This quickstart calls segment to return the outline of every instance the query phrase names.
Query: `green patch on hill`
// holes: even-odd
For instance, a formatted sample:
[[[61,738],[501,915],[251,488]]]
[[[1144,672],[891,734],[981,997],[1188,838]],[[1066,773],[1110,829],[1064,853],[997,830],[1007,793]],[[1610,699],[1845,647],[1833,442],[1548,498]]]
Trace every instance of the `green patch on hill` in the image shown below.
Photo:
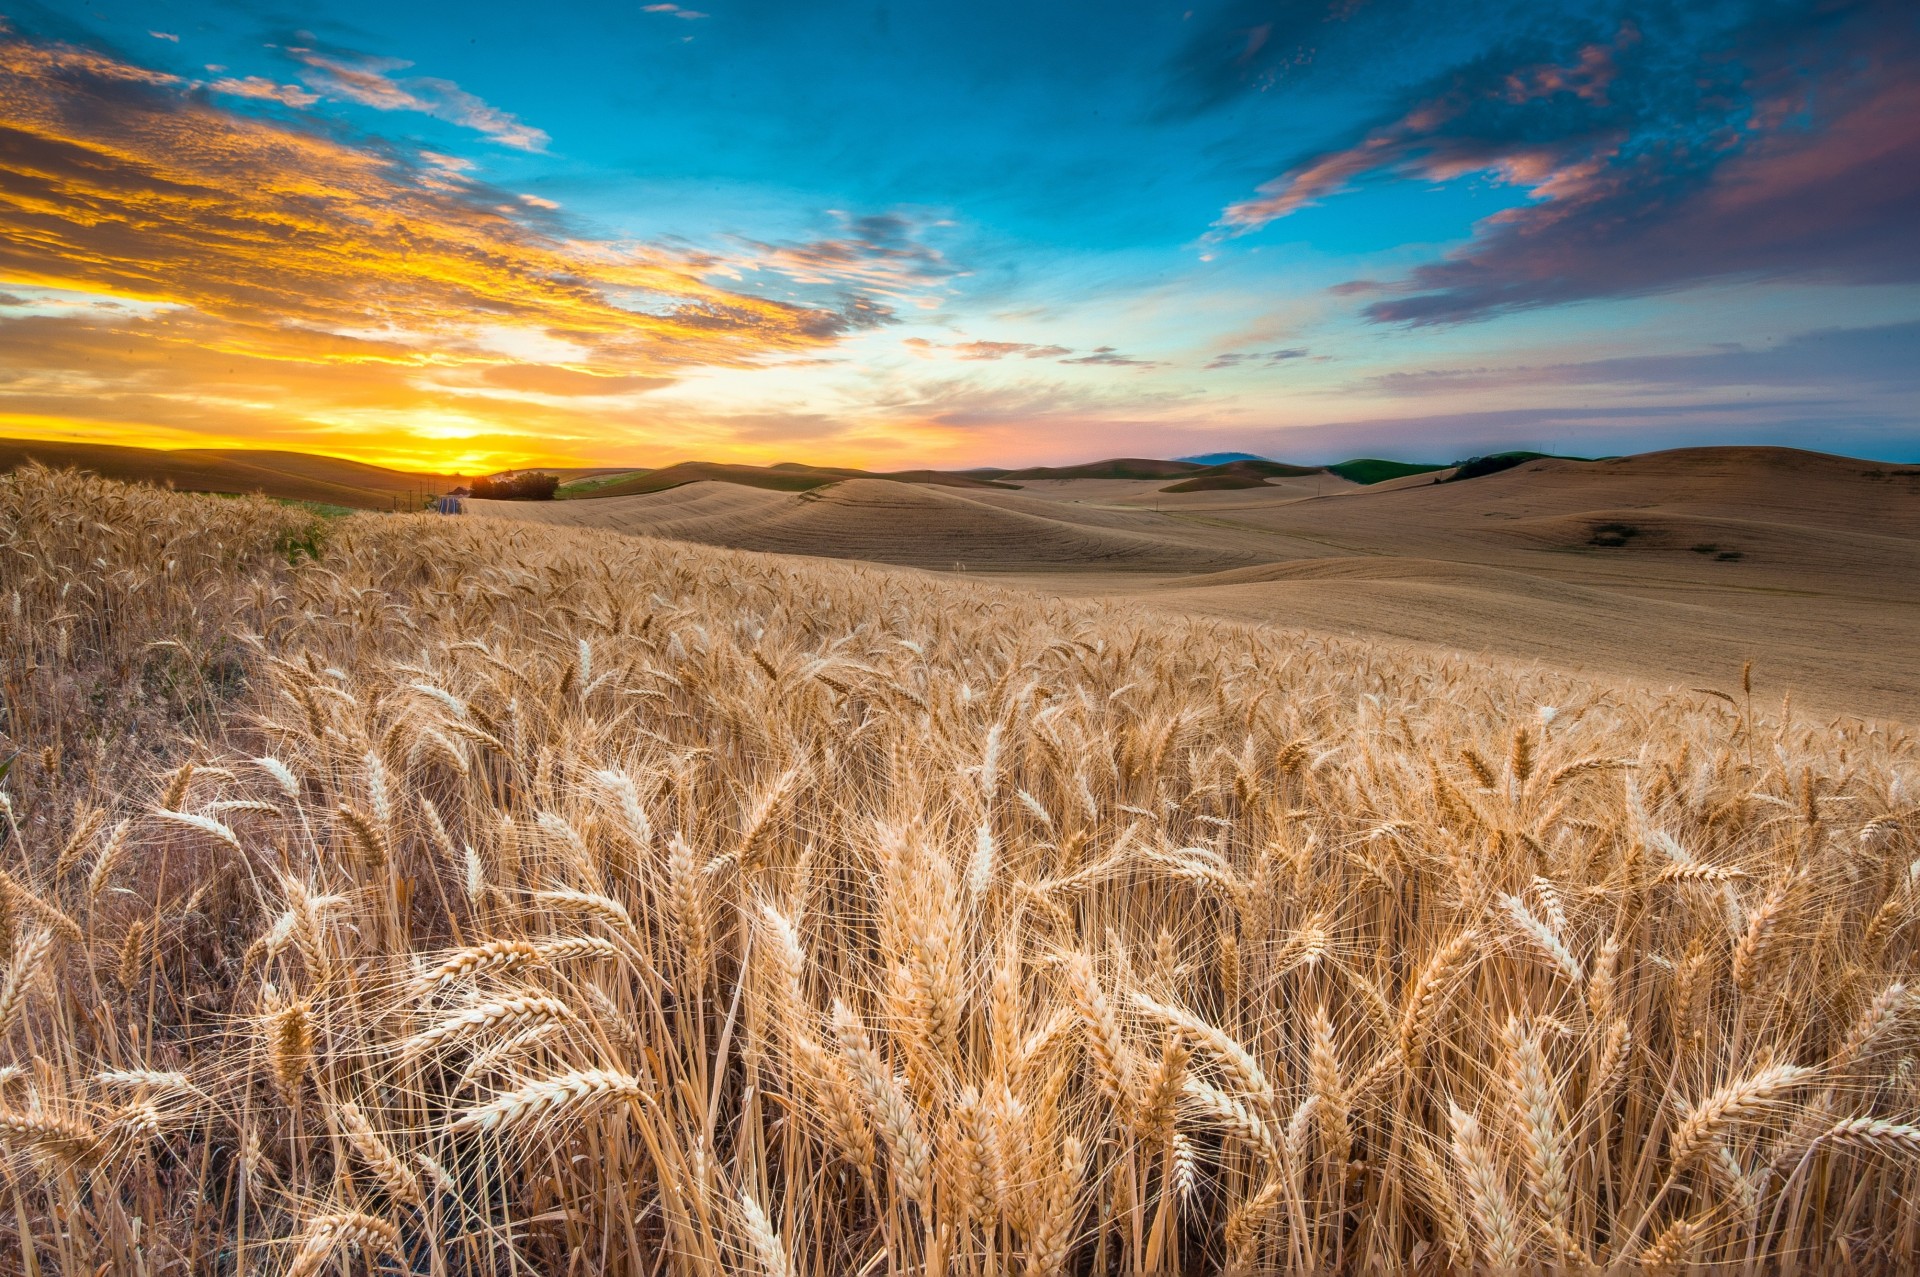
[[[659,469],[633,473],[579,495],[591,498],[637,495],[664,491],[690,483],[702,481],[726,482],[777,491],[800,492],[839,481],[842,476],[801,468],[777,468],[706,462],[685,462]]]
[[[1436,479],[1435,483],[1447,483],[1483,477],[1505,471],[1535,460],[1556,460],[1588,462],[1596,459],[1521,450],[1517,450],[1470,458],[1456,464],[1453,473]]]
[[[602,495],[607,487],[646,475],[653,471],[641,469],[635,469],[591,476],[562,484],[556,493],[556,499],[563,500]]]
[[[1356,484],[1369,485],[1409,476],[1438,471],[1447,468],[1439,465],[1412,463],[1376,458],[1357,458],[1325,467],[1328,471]]]

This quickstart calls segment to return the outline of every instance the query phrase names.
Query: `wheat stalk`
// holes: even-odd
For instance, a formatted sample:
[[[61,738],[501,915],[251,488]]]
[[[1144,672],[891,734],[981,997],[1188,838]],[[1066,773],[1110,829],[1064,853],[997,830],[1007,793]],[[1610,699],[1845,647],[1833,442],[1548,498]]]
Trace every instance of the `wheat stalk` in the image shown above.
[[[421,990],[443,989],[483,972],[514,968],[541,963],[547,955],[541,946],[528,941],[513,939],[502,939],[483,942],[454,953],[417,982]]]
[[[1676,1172],[1686,1167],[1708,1147],[1709,1143],[1731,1126],[1759,1115],[1784,1092],[1802,1083],[1811,1070],[1789,1064],[1770,1064],[1745,1077],[1728,1084],[1688,1108],[1676,1129],[1669,1145],[1669,1162]]]
[[[22,1113],[0,1109],[0,1142],[11,1148],[42,1156],[61,1166],[87,1169],[98,1164],[107,1153],[106,1142],[95,1128],[81,1119],[42,1114]]]
[[[502,1135],[620,1101],[642,1099],[643,1093],[638,1078],[612,1070],[586,1069],[555,1075],[497,1095],[492,1101],[463,1110],[451,1125],[453,1131],[474,1130]]]
[[[296,1239],[293,1257],[287,1269],[287,1277],[309,1277],[320,1270],[340,1249],[356,1249],[368,1255],[381,1254],[404,1256],[405,1249],[400,1233],[391,1223],[372,1215],[350,1211],[318,1216],[310,1220]]]
[[[355,1152],[368,1167],[394,1201],[406,1204],[419,1204],[423,1196],[418,1178],[402,1159],[374,1129],[358,1106],[350,1101],[341,1101],[335,1108]]]

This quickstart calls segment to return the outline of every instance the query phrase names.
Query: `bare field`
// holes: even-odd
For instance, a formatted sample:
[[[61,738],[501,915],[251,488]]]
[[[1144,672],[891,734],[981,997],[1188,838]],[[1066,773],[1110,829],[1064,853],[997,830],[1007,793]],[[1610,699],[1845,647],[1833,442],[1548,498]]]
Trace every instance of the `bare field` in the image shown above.
[[[1722,687],[1752,657],[1772,695],[1790,691],[1812,710],[1920,721],[1920,471],[1773,448],[1684,450],[1604,462],[1539,461],[1484,479],[1436,485],[1426,476],[1365,488],[1328,475],[1278,479],[1265,488],[1167,495],[1162,481],[1091,479],[1021,481],[1021,493],[893,494],[884,485],[837,485],[803,498],[758,492],[750,502],[713,483],[615,503],[479,507],[489,514],[555,520],[736,547],[984,573],[1041,593],[1133,599],[1169,611],[1213,615],[1357,637],[1380,637],[1526,660],[1648,683]]]
[[[927,573],[488,518],[362,515],[323,526],[284,506],[181,495],[29,469],[0,479],[6,865],[0,880],[0,1250],[45,1273],[405,1271],[456,1274],[1033,1274],[1891,1271],[1920,1248],[1919,751],[1907,729],[1819,720],[1760,693],[1670,693],[1543,668]],[[1230,570],[1194,592],[1308,583],[1397,586],[1395,560],[1332,556]],[[760,494],[683,493],[682,517],[763,524]],[[1430,586],[1491,595],[1490,568],[1435,561],[1410,569]]]

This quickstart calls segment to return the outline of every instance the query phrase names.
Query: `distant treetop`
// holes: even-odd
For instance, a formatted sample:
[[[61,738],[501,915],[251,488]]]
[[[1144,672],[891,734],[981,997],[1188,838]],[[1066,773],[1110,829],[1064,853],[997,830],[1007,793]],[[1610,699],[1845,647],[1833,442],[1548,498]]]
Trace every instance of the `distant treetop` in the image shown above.
[[[538,471],[508,471],[495,475],[478,478],[472,482],[472,496],[478,499],[509,500],[553,500],[560,481],[557,475]]]

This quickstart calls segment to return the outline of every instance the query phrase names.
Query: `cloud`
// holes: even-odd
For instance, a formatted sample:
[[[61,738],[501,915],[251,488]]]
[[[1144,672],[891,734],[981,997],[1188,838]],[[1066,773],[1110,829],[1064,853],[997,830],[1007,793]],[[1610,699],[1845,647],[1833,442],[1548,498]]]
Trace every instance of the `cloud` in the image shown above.
[[[1741,387],[1775,387],[1813,393],[1837,388],[1858,397],[1870,394],[1909,395],[1920,390],[1920,321],[1867,327],[1826,328],[1795,334],[1767,347],[1731,345],[1701,351],[1661,355],[1638,355],[1556,364],[1399,371],[1369,379],[1368,388],[1391,394],[1420,396],[1445,393],[1477,393],[1526,386],[1591,387],[1602,386],[1670,390],[1675,388],[1720,391]]]
[[[1060,364],[1147,367],[1156,366],[1155,361],[1138,360],[1119,354],[1113,346],[1101,346],[1096,348],[1090,354],[1073,358],[1059,359]]]
[[[501,364],[487,367],[480,376],[487,385],[509,390],[557,396],[600,396],[629,394],[660,388],[674,383],[670,377],[594,373],[560,366],[529,364]]]
[[[1191,390],[1169,389],[1144,392],[1131,387],[1120,391],[1108,383],[1083,383],[1028,376],[1008,384],[983,384],[965,376],[911,381],[874,394],[871,409],[882,422],[925,425],[950,430],[1032,433],[1041,425],[1049,436],[1057,429],[1084,428],[1097,443],[1101,426],[1124,421],[1140,421],[1189,413],[1202,396]]]
[[[530,152],[543,152],[551,139],[543,130],[520,123],[515,116],[492,106],[448,80],[430,77],[392,78],[391,73],[411,67],[411,62],[370,56],[343,50],[322,50],[304,44],[287,46],[283,52],[307,68],[302,77],[309,85],[330,96],[384,111],[414,111],[476,131],[502,145]]]
[[[972,341],[949,346],[961,359],[971,361],[998,360],[1015,355],[1028,359],[1037,359],[1069,355],[1071,351],[1063,346],[1014,342]]]
[[[852,294],[816,307],[716,283],[712,258],[662,246],[562,238],[508,194],[470,179],[449,159],[372,140],[346,141],[304,121],[250,116],[185,82],[96,51],[0,33],[0,288],[68,299],[56,321],[39,305],[0,321],[0,424],[13,434],[84,428],[97,437],[192,439],[193,432],[393,458],[422,439],[481,440],[497,451],[532,434],[550,455],[609,429],[608,394],[643,394],[695,366],[757,367],[776,359],[818,354],[847,332],[887,320],[886,306]],[[525,395],[591,398],[577,413],[530,403]]]
[[[351,144],[305,128],[234,114],[137,69],[67,46],[0,38],[0,127],[8,140],[0,267],[5,279],[183,305],[228,318],[329,329],[357,328],[392,320],[425,332],[494,322],[540,328],[567,340],[665,362],[746,358],[765,349],[813,345],[812,333],[845,325],[844,317],[712,286],[699,259],[656,249],[558,240],[497,209],[510,199],[424,156],[377,144]]]
[[[1617,147],[1639,103],[1623,107],[1610,101],[1608,89],[1618,72],[1616,54],[1643,44],[1638,28],[1624,27],[1614,47],[1588,42],[1568,52],[1556,52],[1536,42],[1494,49],[1422,86],[1388,119],[1373,125],[1353,144],[1304,159],[1261,187],[1256,196],[1227,206],[1218,225],[1229,233],[1255,229],[1351,189],[1359,179],[1377,173],[1431,181],[1486,170],[1549,199],[1555,192],[1549,185],[1584,175],[1570,172]]]
[[[905,339],[905,344],[921,352],[949,351],[962,361],[996,361],[1016,356],[1028,359],[1052,358],[1072,354],[1071,349],[1062,346],[1031,343],[978,340],[941,345],[918,337]]]
[[[180,38],[177,34],[164,32],[156,30],[149,30],[148,34],[151,38],[178,44]]]
[[[1213,109],[1239,93],[1265,91],[1349,64],[1362,57],[1377,65],[1386,50],[1398,50],[1409,41],[1409,32],[1418,32],[1425,9],[1409,0],[1231,0],[1213,7],[1193,24],[1191,34],[1169,63],[1170,108],[1179,115]],[[1456,3],[1447,7],[1444,22],[1451,27],[1466,25],[1484,5]]]
[[[666,15],[688,20],[698,20],[707,18],[711,15],[704,12],[683,8],[677,4],[667,3],[654,3],[643,6],[643,12]]]
[[[244,78],[226,77],[212,81],[206,86],[209,90],[229,96],[254,100],[271,101],[295,108],[308,108],[320,100],[320,95],[293,85],[283,85],[260,76],[248,76]]]
[[[998,361],[1015,357],[1031,360],[1052,359],[1061,364],[1137,367],[1157,367],[1156,362],[1130,358],[1119,353],[1114,346],[1098,346],[1089,354],[1069,358],[1073,350],[1058,345],[1017,342],[974,340],[943,345],[918,337],[905,338],[903,344],[928,357],[937,352],[949,352],[957,359],[968,362]]]
[[[740,252],[715,258],[715,263],[739,271],[775,271],[803,285],[855,286],[900,300],[914,298],[962,273],[937,249],[920,240],[924,225],[899,213],[858,216],[836,211],[832,214],[840,233],[805,241],[776,243],[735,236]]]
[[[1675,289],[1721,278],[1762,278],[1869,284],[1920,280],[1920,238],[1910,232],[1920,186],[1920,35],[1899,0],[1859,0],[1827,6],[1817,23],[1796,9],[1749,4],[1720,26],[1704,11],[1620,23],[1601,40],[1572,31],[1511,41],[1428,82],[1346,146],[1307,157],[1222,214],[1216,234],[1246,233],[1377,177],[1438,182],[1477,173],[1525,191],[1530,201],[1485,220],[1465,247],[1396,281],[1353,281],[1344,292],[1379,294],[1363,313],[1379,323],[1448,324],[1530,307]]]
[[[1218,370],[1246,364],[1277,364],[1285,361],[1307,357],[1311,353],[1305,348],[1288,348],[1261,352],[1229,352],[1218,355],[1205,365],[1206,370]]]
[[[1804,447],[1813,439],[1822,452],[1895,461],[1920,461],[1920,443],[1909,414],[1895,415],[1843,403],[1790,400],[1763,402],[1742,398],[1676,405],[1598,407],[1575,405],[1383,417],[1235,432],[1239,448],[1308,463],[1371,455],[1441,463],[1501,450],[1523,448],[1592,457],[1629,454],[1666,448],[1722,445]]]

